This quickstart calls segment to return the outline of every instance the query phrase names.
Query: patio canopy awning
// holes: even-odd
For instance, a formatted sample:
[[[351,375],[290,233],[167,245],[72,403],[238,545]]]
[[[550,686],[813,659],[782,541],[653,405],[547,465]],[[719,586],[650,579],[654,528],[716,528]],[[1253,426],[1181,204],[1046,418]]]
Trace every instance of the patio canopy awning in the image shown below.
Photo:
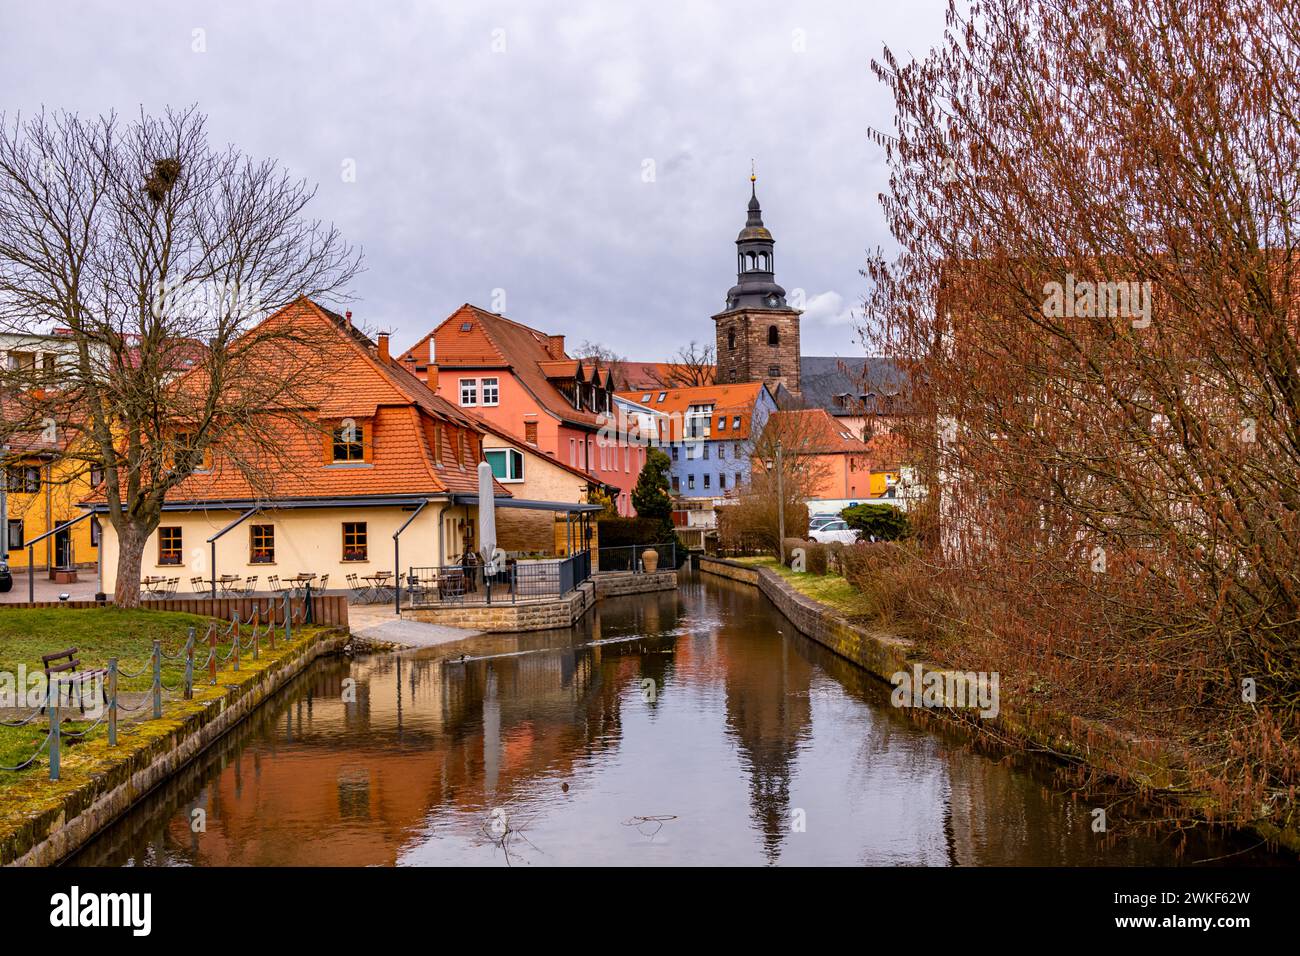
[[[574,513],[589,513],[602,511],[603,506],[598,504],[586,504],[496,497],[493,503],[496,508],[518,508]],[[452,503],[456,505],[479,505],[479,496],[475,494],[452,494]]]

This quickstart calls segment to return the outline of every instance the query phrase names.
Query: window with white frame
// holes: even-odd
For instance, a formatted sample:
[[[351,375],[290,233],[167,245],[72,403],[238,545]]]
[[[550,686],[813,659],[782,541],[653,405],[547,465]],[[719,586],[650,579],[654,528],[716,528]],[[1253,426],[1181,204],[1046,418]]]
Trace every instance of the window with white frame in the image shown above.
[[[481,380],[482,401],[482,405],[487,406],[495,406],[499,404],[499,382],[497,377],[486,377]]]
[[[492,449],[484,451],[484,457],[491,467],[494,477],[500,482],[518,482],[524,480],[523,461],[523,455],[516,449]]]
[[[461,379],[459,383],[460,385],[460,406],[476,406],[478,394],[477,379]]]

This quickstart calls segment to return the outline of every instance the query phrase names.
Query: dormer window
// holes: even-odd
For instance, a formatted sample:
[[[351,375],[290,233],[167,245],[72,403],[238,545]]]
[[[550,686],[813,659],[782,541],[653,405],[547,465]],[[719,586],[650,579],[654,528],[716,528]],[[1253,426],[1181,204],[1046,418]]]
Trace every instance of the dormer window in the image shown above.
[[[349,423],[334,429],[332,435],[332,462],[337,463],[345,463],[360,462],[364,460],[364,427],[353,423]]]

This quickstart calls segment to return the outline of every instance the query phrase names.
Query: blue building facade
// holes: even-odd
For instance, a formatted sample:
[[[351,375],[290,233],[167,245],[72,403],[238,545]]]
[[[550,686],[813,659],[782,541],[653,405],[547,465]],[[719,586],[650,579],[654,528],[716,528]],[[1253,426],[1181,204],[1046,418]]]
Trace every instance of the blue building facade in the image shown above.
[[[733,386],[708,386],[674,390],[680,397],[672,404],[682,406],[680,435],[665,448],[671,459],[670,481],[672,494],[685,498],[709,498],[722,497],[748,483],[751,471],[750,454],[753,439],[761,433],[768,416],[778,407],[772,395],[763,383],[746,383]]]

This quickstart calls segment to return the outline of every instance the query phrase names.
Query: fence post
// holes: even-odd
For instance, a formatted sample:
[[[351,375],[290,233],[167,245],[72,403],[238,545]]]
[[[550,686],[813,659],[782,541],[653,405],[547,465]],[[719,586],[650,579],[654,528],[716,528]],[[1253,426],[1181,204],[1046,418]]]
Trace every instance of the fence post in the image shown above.
[[[184,699],[189,700],[193,698],[193,668],[195,629],[192,625],[188,630],[186,645],[186,657],[184,687]]]
[[[208,668],[210,683],[214,685],[217,683],[217,659],[216,652],[217,642],[216,625],[212,624],[209,628],[208,634],[209,652]]]
[[[240,670],[240,654],[241,632],[241,623],[237,611],[234,616],[233,625],[233,636],[234,640],[232,652],[233,656],[233,670],[237,672]]]
[[[60,680],[56,675],[47,686],[47,711],[50,723],[49,738],[49,757],[50,765],[49,774],[50,780],[55,781],[59,780],[60,772],[60,723],[61,719],[59,707],[60,687]]]
[[[285,639],[287,644],[292,642],[292,627],[291,623],[292,611],[289,594],[286,592],[284,599],[284,617]]]
[[[268,604],[269,617],[267,634],[270,640],[270,650],[275,651],[275,631],[274,612]],[[257,607],[256,611],[260,622],[260,607]]]
[[[111,747],[117,747],[117,721],[118,715],[117,700],[118,658],[111,658],[108,662],[108,697],[109,701],[108,724],[108,742]]]
[[[305,589],[304,606],[304,624],[314,624],[314,599],[312,585],[309,580],[306,585]],[[397,590],[400,596],[401,578],[399,569],[397,576]]]
[[[156,639],[153,643],[153,684],[152,688],[153,702],[153,714],[155,720],[162,717],[161,682],[161,642]]]

